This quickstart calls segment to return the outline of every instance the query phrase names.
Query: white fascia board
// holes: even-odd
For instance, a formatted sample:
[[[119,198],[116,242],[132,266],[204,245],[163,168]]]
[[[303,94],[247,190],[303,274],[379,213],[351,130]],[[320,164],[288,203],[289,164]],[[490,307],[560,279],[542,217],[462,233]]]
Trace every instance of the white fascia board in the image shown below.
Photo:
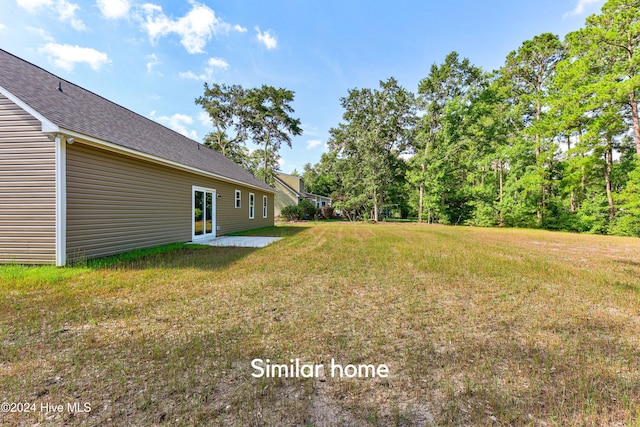
[[[0,85],[0,93],[31,115],[39,121],[41,121],[42,131],[48,133],[55,132],[59,132],[59,127],[47,119],[35,110]]]
[[[269,190],[240,181],[236,180],[189,166],[157,156],[151,154],[145,153],[126,147],[73,131],[61,128],[59,133],[75,138],[82,143],[137,158],[142,159],[167,166],[212,178],[222,181],[236,184],[255,189],[259,191],[275,194],[275,190]]]

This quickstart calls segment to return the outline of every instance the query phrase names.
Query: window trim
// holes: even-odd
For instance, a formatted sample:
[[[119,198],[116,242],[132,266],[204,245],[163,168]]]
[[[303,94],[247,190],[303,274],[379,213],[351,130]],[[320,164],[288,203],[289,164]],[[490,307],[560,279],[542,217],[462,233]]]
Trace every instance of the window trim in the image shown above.
[[[263,218],[267,218],[268,216],[268,199],[266,195],[263,195]]]
[[[217,210],[216,205],[217,193],[216,189],[193,185],[192,184],[191,191],[192,195],[191,206],[191,227],[192,241],[196,241],[209,238],[215,238],[217,234],[216,214]],[[210,233],[196,234],[195,229],[194,214],[196,191],[204,193],[204,202],[206,205],[206,197],[207,193],[211,194],[212,204],[211,208],[212,226]],[[206,227],[206,210],[203,209],[203,218],[205,222],[202,226]]]
[[[255,217],[255,194],[251,192],[249,194],[249,219],[254,219]]]
[[[241,194],[242,194],[241,190],[237,190],[236,188],[234,195],[234,205],[236,209],[241,208]]]

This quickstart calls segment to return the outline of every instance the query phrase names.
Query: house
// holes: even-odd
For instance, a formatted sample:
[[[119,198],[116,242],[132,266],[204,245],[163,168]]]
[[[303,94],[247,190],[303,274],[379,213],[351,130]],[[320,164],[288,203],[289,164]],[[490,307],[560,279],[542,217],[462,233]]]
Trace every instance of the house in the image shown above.
[[[159,124],[0,49],[0,263],[43,264],[64,265],[70,261],[110,255],[124,251],[176,242],[198,241],[233,232],[274,225],[274,190],[222,155]]]
[[[318,208],[325,206],[331,206],[331,198],[311,193],[305,191],[304,183],[301,177],[282,173],[278,173],[275,178],[275,186],[276,191],[275,198],[275,216],[279,216],[282,208],[291,205],[297,205],[301,200],[305,199],[310,201]]]

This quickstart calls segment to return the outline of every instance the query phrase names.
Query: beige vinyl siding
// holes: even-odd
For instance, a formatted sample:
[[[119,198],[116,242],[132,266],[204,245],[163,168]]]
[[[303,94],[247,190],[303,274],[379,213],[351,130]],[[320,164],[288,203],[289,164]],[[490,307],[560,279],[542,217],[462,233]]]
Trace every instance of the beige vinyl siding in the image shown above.
[[[273,201],[273,193],[268,193],[256,189],[244,187],[235,184],[212,180],[206,180],[211,184],[198,184],[216,189],[219,197],[216,202],[217,218],[217,225],[220,229],[217,233],[218,236],[234,232],[243,231],[258,228],[266,227],[274,225]],[[254,219],[249,219],[249,193],[255,194],[255,212]],[[262,196],[267,194],[268,200],[268,214],[267,218],[262,218]],[[235,208],[235,190],[241,190],[242,203],[240,208]]]
[[[298,205],[298,197],[288,188],[281,183],[276,180],[275,185],[276,192],[275,199],[275,215],[279,216],[283,208],[290,205]]]
[[[286,174],[278,174],[278,178],[280,178],[283,182],[296,191],[300,192],[300,193],[304,192],[304,186],[302,181],[299,177]]]
[[[42,133],[40,122],[2,95],[0,95],[0,263],[43,264],[55,264],[55,144]]]
[[[154,163],[114,153],[77,142],[67,146],[67,255],[70,260],[105,256],[129,250],[191,240],[192,226],[192,185],[214,189],[220,197],[216,199],[216,225],[220,227],[216,235],[273,225],[273,208],[267,218],[248,219],[248,206],[244,203],[248,198],[248,193],[253,191],[262,201],[262,195],[267,193]],[[234,209],[234,192],[237,188],[242,191],[243,209]],[[268,194],[272,207],[273,196]]]

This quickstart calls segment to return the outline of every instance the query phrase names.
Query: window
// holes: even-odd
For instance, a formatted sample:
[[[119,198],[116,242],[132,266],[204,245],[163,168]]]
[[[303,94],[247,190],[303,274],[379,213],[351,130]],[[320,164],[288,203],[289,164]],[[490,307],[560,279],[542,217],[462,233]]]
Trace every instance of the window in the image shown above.
[[[249,193],[249,217],[250,219],[254,219],[255,207],[255,197],[254,193]]]
[[[323,200],[321,204],[323,208],[324,207],[326,206],[326,202],[324,201]]]
[[[241,191],[239,190],[235,190],[235,208],[241,208]]]
[[[267,200],[268,200],[266,195],[264,195],[263,198],[263,218],[267,218],[268,214],[267,209]]]

